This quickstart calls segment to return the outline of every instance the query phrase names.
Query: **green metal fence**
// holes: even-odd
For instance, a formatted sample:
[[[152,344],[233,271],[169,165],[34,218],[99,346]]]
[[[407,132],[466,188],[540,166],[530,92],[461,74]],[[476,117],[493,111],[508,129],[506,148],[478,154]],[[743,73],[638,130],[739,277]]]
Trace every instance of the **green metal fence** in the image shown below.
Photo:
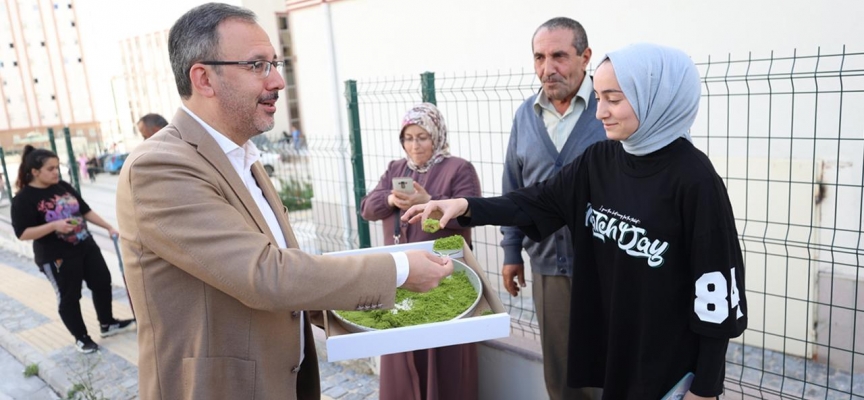
[[[843,51],[824,53],[711,58],[697,64],[702,76],[703,94],[699,117],[691,133],[694,143],[707,154],[726,183],[735,212],[747,270],[747,294],[750,307],[750,328],[731,344],[727,357],[727,398],[864,399],[864,289],[861,266],[864,246],[862,204],[864,196],[864,101],[864,54]],[[356,211],[364,189],[374,187],[390,161],[405,157],[398,140],[400,119],[409,107],[423,100],[436,102],[445,117],[450,132],[451,152],[472,162],[480,176],[483,196],[500,195],[503,163],[512,117],[523,100],[540,89],[532,70],[431,74],[349,82],[346,90],[351,138],[309,136],[308,147],[284,157],[288,161],[274,173],[284,180],[310,182],[314,190],[311,210],[290,214],[305,250],[323,252],[384,243],[380,222],[369,223],[368,240]],[[475,254],[513,318],[513,334],[537,339],[537,326],[530,290],[513,299],[503,290],[500,269],[503,258],[498,227],[481,227],[474,230]]]

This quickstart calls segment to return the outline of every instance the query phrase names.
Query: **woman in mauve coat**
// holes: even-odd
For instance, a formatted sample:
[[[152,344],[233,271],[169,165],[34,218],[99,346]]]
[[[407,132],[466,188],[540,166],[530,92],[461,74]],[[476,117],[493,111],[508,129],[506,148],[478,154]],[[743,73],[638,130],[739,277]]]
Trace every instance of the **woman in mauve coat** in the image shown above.
[[[429,201],[481,195],[479,179],[472,164],[461,158],[450,156],[447,138],[447,129],[440,111],[431,103],[422,103],[411,108],[403,119],[398,137],[407,157],[391,161],[376,188],[363,198],[361,205],[361,216],[368,221],[383,221],[384,243],[388,245],[432,240],[456,234],[462,235],[467,243],[471,244],[471,229],[460,227],[455,220],[444,228],[434,233],[424,233],[419,225],[410,225],[398,222],[401,212],[416,204],[422,204]],[[478,398],[477,345],[472,343],[382,356],[380,372],[380,400],[474,400]],[[394,191],[392,178],[409,177],[413,179],[413,194],[410,187]]]

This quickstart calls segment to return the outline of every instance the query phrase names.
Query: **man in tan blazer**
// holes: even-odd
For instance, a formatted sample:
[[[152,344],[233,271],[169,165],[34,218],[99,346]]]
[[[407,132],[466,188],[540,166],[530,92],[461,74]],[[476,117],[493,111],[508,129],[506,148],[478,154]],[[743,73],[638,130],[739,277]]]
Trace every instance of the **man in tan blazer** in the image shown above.
[[[139,387],[141,399],[319,399],[320,391],[316,352],[307,310],[392,308],[397,286],[417,291],[429,290],[452,271],[452,263],[422,251],[339,258],[308,255],[299,250],[285,210],[258,159],[259,154],[250,138],[272,128],[278,91],[284,87],[272,45],[250,10],[212,2],[190,10],[176,22],[169,33],[169,54],[182,103],[171,124],[136,148],[122,167],[117,195],[118,215],[128,287],[138,320],[139,354]]]

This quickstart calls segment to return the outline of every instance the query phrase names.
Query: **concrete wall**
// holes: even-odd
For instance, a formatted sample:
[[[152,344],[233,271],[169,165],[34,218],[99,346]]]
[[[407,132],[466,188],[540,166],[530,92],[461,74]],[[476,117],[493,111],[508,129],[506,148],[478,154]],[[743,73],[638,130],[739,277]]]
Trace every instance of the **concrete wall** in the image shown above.
[[[298,91],[307,137],[346,137],[345,101],[341,96],[344,80],[417,79],[423,71],[435,71],[437,88],[449,85],[438,99],[450,127],[452,151],[477,164],[485,196],[500,192],[500,164],[515,106],[534,89],[530,39],[537,26],[551,17],[562,15],[578,19],[586,28],[596,64],[604,53],[640,40],[680,47],[698,62],[786,57],[864,51],[864,26],[857,21],[864,4],[850,0],[832,0],[815,5],[800,0],[714,3],[667,0],[648,2],[634,0],[601,2],[554,0],[437,0],[345,0],[288,11],[297,57]],[[739,233],[745,236],[748,289],[758,292],[749,296],[751,329],[739,341],[810,358],[825,346],[812,346],[827,341],[827,308],[816,308],[816,301],[826,301],[825,285],[836,284],[833,296],[855,294],[857,258],[864,241],[859,232],[864,223],[861,207],[862,162],[864,149],[858,142],[836,140],[860,138],[864,121],[857,111],[864,107],[860,78],[827,79],[778,79],[751,82],[716,80],[702,88],[716,97],[705,99],[693,130],[696,145],[707,152],[726,181],[739,224]],[[789,73],[859,68],[860,59],[800,59],[730,65],[727,74]],[[458,77],[487,75],[503,81],[500,87],[519,86],[503,100],[478,99],[476,109],[469,94],[459,101],[459,85],[472,82]],[[375,130],[396,132],[400,111],[421,98],[417,96],[381,107]],[[494,271],[499,257],[495,230],[484,230],[478,236],[490,244],[476,254],[489,256],[480,262]],[[831,343],[846,343],[834,335],[851,338],[854,327],[832,318]],[[376,181],[386,164],[379,160],[366,164],[366,181]],[[315,169],[330,180],[344,168],[332,162]],[[399,149],[387,145],[381,159],[401,157]],[[336,191],[324,197],[316,200],[337,204],[340,196]],[[718,71],[700,65],[700,73],[717,76]],[[373,245],[382,233],[373,229]],[[846,94],[837,94],[841,84]]]
[[[772,0],[757,2],[738,0],[721,3],[668,0],[649,2],[634,0],[601,2],[557,0],[524,1],[516,0],[440,0],[433,2],[421,0],[351,0],[330,2],[335,61],[330,56],[325,7],[320,5],[290,11],[289,18],[297,54],[297,72],[301,110],[307,125],[307,135],[331,135],[340,129],[329,104],[333,82],[388,76],[415,76],[423,71],[452,72],[532,68],[530,41],[535,28],[549,18],[562,15],[577,19],[585,26],[596,62],[606,52],[636,41],[652,41],[682,48],[697,60],[704,60],[709,56],[724,58],[729,53],[741,57],[753,52],[754,56],[767,56],[771,50],[788,56],[795,48],[813,54],[820,45],[823,51],[839,51],[845,43],[853,50],[864,49],[864,27],[856,19],[863,6],[854,0],[823,1],[817,8],[810,2]]]
[[[818,318],[815,323],[816,329],[817,345],[815,351],[815,357],[817,361],[827,363],[832,367],[848,371],[852,365],[855,373],[864,373],[864,283],[852,276],[834,274],[829,270],[819,272]]]
[[[479,396],[480,400],[508,400],[541,399],[548,398],[546,390],[539,342],[528,339],[512,338],[501,340],[490,341],[480,343],[478,347]]]

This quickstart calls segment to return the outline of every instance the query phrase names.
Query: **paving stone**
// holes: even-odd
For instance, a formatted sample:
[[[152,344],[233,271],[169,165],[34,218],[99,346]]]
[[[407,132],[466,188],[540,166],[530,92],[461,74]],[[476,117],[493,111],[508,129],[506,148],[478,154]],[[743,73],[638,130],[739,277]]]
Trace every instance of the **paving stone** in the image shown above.
[[[335,375],[330,377],[329,377],[322,382],[322,387],[325,383],[328,387],[340,386],[342,383],[347,381],[346,377],[342,375]]]
[[[16,300],[0,292],[0,320],[5,328],[12,333],[16,333],[35,328],[50,322],[50,319],[36,312],[25,306]]]
[[[323,392],[321,393],[325,392],[331,388],[335,386],[335,384],[331,381],[326,380],[322,380],[320,384],[320,390]]]
[[[347,395],[342,398],[342,400],[362,400],[366,399],[366,396],[358,393],[348,393]]]
[[[365,383],[361,380],[356,380],[357,376],[356,375],[353,377],[349,377],[347,381],[340,384],[342,387],[348,390],[355,390],[364,387]]]
[[[362,395],[367,396],[374,393],[377,393],[375,389],[368,385],[363,385],[363,386],[357,389],[357,393],[364,394]]]
[[[347,391],[341,387],[337,386],[335,386],[324,392],[322,393],[334,399],[339,399],[348,393],[347,392]]]

